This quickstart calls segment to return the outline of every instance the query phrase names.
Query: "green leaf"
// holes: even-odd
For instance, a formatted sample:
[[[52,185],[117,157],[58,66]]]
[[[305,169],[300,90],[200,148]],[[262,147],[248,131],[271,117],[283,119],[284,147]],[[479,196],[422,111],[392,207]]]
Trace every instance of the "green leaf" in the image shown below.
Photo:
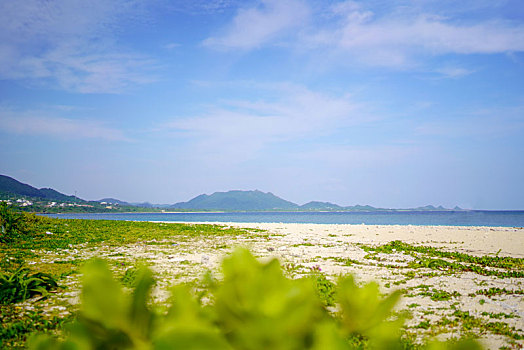
[[[124,294],[119,283],[113,279],[111,272],[104,261],[99,259],[94,259],[85,264],[83,271],[83,287],[81,296],[82,304],[81,313],[87,319],[97,320],[106,327],[113,328],[125,327],[126,323],[126,308],[128,304],[128,296]]]

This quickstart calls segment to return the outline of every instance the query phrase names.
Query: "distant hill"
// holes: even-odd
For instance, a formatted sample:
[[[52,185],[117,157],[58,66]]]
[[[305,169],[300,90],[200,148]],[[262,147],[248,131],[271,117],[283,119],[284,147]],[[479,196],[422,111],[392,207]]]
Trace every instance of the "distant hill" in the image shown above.
[[[103,202],[112,204],[127,205],[131,205],[127,202],[123,201],[113,198],[104,198],[97,201],[97,202],[101,203]]]
[[[259,191],[243,191],[236,190],[225,192],[216,192],[210,195],[204,194],[198,196],[187,202],[176,203],[170,207],[174,209],[186,209],[219,210],[277,210],[296,209],[300,207],[296,204],[285,200],[276,196],[270,192],[266,193]]]
[[[84,201],[73,196],[69,196],[61,193],[53,189],[49,188],[44,188],[38,189],[34,187],[27,184],[22,183],[17,180],[5,175],[0,175],[0,193],[11,195],[24,196],[29,197],[40,198],[49,200],[64,201]]]
[[[343,210],[344,208],[336,204],[335,204],[328,202],[312,201],[310,202],[305,204],[301,206],[300,205],[300,209],[305,210]]]
[[[346,210],[355,211],[371,211],[382,210],[386,210],[381,208],[377,208],[367,205],[357,205],[353,206],[345,207]]]
[[[436,207],[432,205],[428,205],[426,206],[415,208],[412,210],[419,211],[437,211],[450,210],[448,209],[447,209],[442,206],[440,206]],[[456,208],[458,208],[457,206]]]

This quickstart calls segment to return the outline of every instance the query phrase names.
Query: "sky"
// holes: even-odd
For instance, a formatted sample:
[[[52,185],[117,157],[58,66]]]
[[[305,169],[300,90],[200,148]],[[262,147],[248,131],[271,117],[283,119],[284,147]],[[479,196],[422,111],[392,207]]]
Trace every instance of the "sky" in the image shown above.
[[[0,0],[0,173],[37,187],[48,187],[89,200],[111,197],[131,202],[174,203],[202,194],[237,189],[270,192],[301,205],[314,199],[345,205],[367,204],[387,208],[411,208],[430,204],[477,209],[524,209],[524,5],[521,0],[405,0],[393,1],[263,0],[259,1],[201,0],[90,0]]]

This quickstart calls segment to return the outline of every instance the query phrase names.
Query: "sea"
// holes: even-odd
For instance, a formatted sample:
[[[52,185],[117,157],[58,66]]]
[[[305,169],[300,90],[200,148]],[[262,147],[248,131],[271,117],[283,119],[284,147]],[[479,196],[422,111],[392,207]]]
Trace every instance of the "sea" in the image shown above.
[[[202,223],[217,222],[256,223],[301,223],[324,224],[355,224],[378,225],[403,225],[468,226],[511,227],[524,227],[524,211],[488,211],[471,210],[467,211],[405,211],[387,212],[381,211],[359,212],[226,212],[193,212],[161,213],[85,213],[43,214],[43,215],[56,218],[78,219],[113,220],[142,221],[165,222],[198,222]]]

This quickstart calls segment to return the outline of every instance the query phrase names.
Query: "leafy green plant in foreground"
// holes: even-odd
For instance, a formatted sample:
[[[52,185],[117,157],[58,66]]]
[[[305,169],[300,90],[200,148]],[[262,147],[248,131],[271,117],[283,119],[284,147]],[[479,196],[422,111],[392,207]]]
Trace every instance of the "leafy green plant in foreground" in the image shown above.
[[[384,298],[380,296],[377,285],[372,282],[359,288],[351,277],[340,279],[336,293],[338,311],[334,314],[328,312],[318,297],[313,281],[308,278],[294,280],[284,277],[277,259],[261,264],[246,250],[238,249],[222,263],[223,279],[221,283],[209,278],[209,304],[203,305],[194,298],[187,286],[179,285],[172,290],[172,302],[167,314],[161,314],[148,307],[150,289],[154,282],[150,271],[142,267],[137,273],[136,286],[131,296],[126,294],[103,261],[95,260],[85,265],[81,309],[76,322],[70,326],[68,337],[62,342],[46,336],[35,337],[29,344],[32,349],[245,349],[307,349],[402,348],[399,330],[400,320],[390,320],[392,309],[399,297],[399,293],[395,292]],[[460,348],[479,348],[475,343],[459,343]],[[433,344],[434,349],[447,348],[447,344]]]
[[[49,291],[58,287],[56,280],[50,275],[42,272],[30,274],[29,269],[22,267],[11,274],[5,274],[0,271],[0,304],[7,304],[19,302],[40,294],[44,297],[48,294]]]

